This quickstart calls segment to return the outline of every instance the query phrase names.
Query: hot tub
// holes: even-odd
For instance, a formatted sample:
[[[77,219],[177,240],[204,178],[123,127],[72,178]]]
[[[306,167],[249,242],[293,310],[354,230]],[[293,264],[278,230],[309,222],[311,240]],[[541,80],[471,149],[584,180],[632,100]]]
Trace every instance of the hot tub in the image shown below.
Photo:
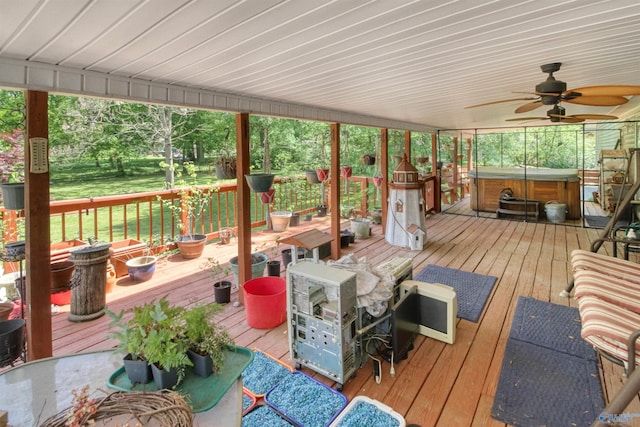
[[[567,205],[567,219],[579,219],[581,215],[580,204],[580,182],[577,169],[553,169],[509,167],[505,168],[485,166],[469,170],[470,188],[470,204],[472,209],[479,211],[496,212],[501,191],[505,188],[512,188],[513,197],[540,201],[540,216],[545,215],[544,207],[547,202],[554,201]]]

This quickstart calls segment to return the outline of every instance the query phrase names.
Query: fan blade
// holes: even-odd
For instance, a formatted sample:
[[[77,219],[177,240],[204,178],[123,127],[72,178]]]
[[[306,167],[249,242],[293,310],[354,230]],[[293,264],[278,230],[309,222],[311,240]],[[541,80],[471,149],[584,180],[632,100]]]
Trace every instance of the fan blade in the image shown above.
[[[565,118],[561,118],[560,120],[565,123],[579,123],[585,121],[584,119],[580,119],[572,117],[563,117]]]
[[[615,106],[624,104],[628,102],[627,98],[620,96],[579,96],[574,98],[568,99],[564,99],[563,102],[574,104],[586,105],[593,106]]]
[[[573,89],[565,92],[565,93],[576,92],[580,92],[584,96],[631,96],[640,95],[640,86],[628,85],[603,85],[599,86],[592,86]]]
[[[587,120],[616,120],[619,118],[616,116],[611,115],[595,114],[577,114],[575,115],[571,115],[570,117]]]
[[[525,104],[524,104],[519,107],[515,110],[515,113],[521,113],[531,111],[543,105],[540,100],[538,100]]]
[[[473,108],[478,107],[508,102],[521,101],[535,100],[538,99],[534,97],[531,97],[527,98],[518,98],[508,99],[496,101],[480,104],[465,107],[465,109]]]
[[[523,117],[521,118],[517,118],[507,119],[504,121],[520,121],[539,120],[548,120],[548,117]]]
[[[615,120],[619,118],[611,115],[595,114],[583,114],[567,115],[549,114],[549,117],[558,117],[562,119],[576,119],[581,121],[588,120]]]

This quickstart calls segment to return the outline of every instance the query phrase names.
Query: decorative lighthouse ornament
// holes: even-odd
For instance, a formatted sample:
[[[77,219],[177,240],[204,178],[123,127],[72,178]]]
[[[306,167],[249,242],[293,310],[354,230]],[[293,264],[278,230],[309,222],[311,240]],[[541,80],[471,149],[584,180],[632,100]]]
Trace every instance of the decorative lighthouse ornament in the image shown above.
[[[386,241],[393,245],[410,248],[412,250],[422,250],[426,237],[425,214],[425,203],[422,190],[423,186],[419,181],[419,172],[408,160],[405,152],[401,161],[393,172],[393,179],[389,184],[390,192],[385,237]]]

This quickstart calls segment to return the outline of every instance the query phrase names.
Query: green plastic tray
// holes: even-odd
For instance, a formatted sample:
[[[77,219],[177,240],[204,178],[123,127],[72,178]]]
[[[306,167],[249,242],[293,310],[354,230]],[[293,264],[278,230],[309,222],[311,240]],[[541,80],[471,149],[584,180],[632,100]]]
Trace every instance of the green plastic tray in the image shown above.
[[[243,347],[234,347],[226,352],[224,365],[220,372],[213,374],[205,379],[193,373],[190,367],[187,372],[183,382],[174,389],[187,397],[193,412],[202,412],[210,409],[217,404],[254,358],[254,354],[250,349]],[[107,384],[108,388],[124,391],[154,391],[158,389],[153,381],[147,384],[132,384],[125,373],[123,365],[109,377]]]

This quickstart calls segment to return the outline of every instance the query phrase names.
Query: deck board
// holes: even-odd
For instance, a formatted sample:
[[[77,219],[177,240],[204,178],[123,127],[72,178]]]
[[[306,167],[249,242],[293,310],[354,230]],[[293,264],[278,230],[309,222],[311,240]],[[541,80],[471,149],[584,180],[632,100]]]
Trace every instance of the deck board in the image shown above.
[[[541,300],[575,306],[573,299],[558,296],[570,277],[569,257],[572,250],[579,248],[589,250],[592,242],[600,236],[601,230],[542,222],[509,221],[485,216],[443,214],[429,215],[426,221],[427,233],[424,251],[411,251],[386,244],[379,225],[374,226],[372,238],[360,239],[343,251],[377,264],[395,256],[413,257],[414,274],[431,264],[496,276],[498,280],[478,323],[457,319],[456,343],[452,346],[420,335],[407,359],[395,364],[395,377],[390,376],[388,363],[383,363],[383,379],[380,385],[374,381],[371,362],[367,362],[344,386],[343,391],[348,398],[361,394],[380,400],[404,416],[408,424],[415,423],[425,426],[504,426],[490,417],[504,351],[518,296],[532,296]],[[173,303],[186,305],[213,300],[212,280],[201,266],[206,257],[215,257],[224,262],[236,254],[237,246],[211,244],[206,247],[204,256],[197,260],[183,261],[176,255],[159,263],[157,273],[148,283],[132,284],[126,277],[119,279],[114,291],[107,296],[108,307],[115,312],[167,295]],[[73,323],[67,320],[68,307],[63,307],[60,312],[52,314],[54,355],[58,356],[87,351],[113,348],[115,343],[108,338],[108,318],[104,316],[89,322]],[[264,350],[290,366],[295,366],[289,355],[286,324],[270,330],[256,330],[246,324],[244,308],[227,304],[219,317],[239,345]],[[622,368],[603,360],[603,388],[607,396],[612,396],[624,383]],[[331,217],[314,219],[288,231],[288,235],[312,228],[328,231]],[[264,231],[253,233],[252,238],[257,244],[274,241],[278,234]],[[305,368],[304,372],[331,386],[330,380]],[[640,400],[635,399],[626,412],[640,413]],[[605,244],[600,252],[611,255],[611,244]],[[238,300],[238,290],[232,288],[232,301]],[[346,221],[341,224],[341,230],[350,227]],[[276,251],[284,250],[287,245],[280,245]]]

